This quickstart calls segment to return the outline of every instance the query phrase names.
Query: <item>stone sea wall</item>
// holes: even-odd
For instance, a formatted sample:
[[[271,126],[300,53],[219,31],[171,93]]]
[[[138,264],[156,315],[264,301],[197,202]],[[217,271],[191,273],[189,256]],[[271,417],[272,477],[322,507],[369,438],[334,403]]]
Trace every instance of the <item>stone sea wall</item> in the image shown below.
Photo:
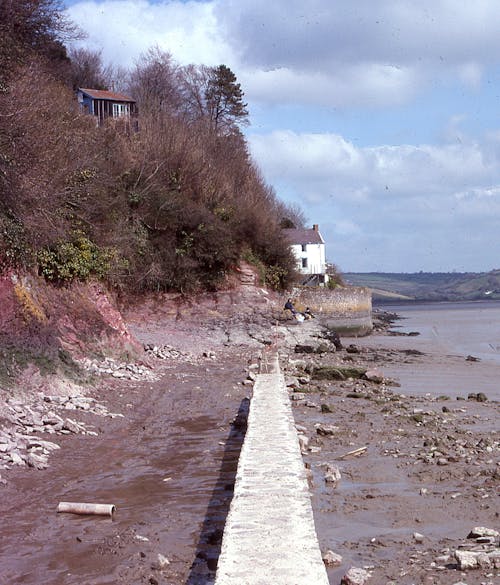
[[[368,334],[373,330],[372,315],[372,304],[371,289],[363,287],[341,287],[334,289],[315,287],[302,287],[294,290],[293,297],[298,310],[309,307],[313,313],[324,318],[328,327],[337,330],[339,334],[359,336]]]

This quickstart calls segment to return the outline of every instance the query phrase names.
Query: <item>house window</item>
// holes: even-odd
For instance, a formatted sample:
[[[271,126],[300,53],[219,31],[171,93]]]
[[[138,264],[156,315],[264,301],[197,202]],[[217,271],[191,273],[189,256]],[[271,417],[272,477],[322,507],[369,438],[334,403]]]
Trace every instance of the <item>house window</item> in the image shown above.
[[[306,252],[306,244],[302,244],[301,247],[302,252]]]
[[[129,104],[127,104],[113,103],[113,117],[123,117],[128,115],[129,113]]]
[[[307,268],[308,264],[308,262],[307,258],[302,258],[302,268]]]

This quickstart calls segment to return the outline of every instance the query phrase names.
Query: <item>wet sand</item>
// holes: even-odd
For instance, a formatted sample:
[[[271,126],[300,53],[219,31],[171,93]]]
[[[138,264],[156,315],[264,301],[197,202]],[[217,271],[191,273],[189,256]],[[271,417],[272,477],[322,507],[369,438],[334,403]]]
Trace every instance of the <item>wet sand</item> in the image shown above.
[[[52,455],[48,470],[14,469],[2,473],[8,484],[0,487],[0,582],[33,585],[137,583],[198,585],[212,583],[225,517],[231,498],[237,459],[244,433],[244,424],[231,424],[251,393],[251,386],[243,384],[249,367],[265,346],[235,331],[229,344],[219,330],[158,323],[153,330],[135,323],[135,332],[142,342],[164,343],[190,350],[197,359],[157,361],[155,368],[160,377],[154,382],[107,381],[96,392],[110,410],[126,416],[112,420],[85,413],[78,415],[100,432],[97,437],[73,435],[56,437],[62,449]],[[313,379],[300,388],[306,397],[293,402],[296,422],[306,428],[311,447],[303,456],[313,473],[312,498],[320,545],[344,556],[341,567],[328,569],[331,584],[338,584],[349,565],[371,568],[370,584],[402,583],[494,583],[498,577],[494,569],[477,569],[462,575],[444,551],[452,551],[465,541],[471,527],[481,525],[498,529],[498,423],[498,403],[432,399],[421,394],[414,397],[400,397],[401,388],[354,380],[320,382]],[[289,375],[298,373],[291,361],[374,366],[396,372],[400,363],[429,370],[428,355],[410,355],[385,345],[388,336],[342,341],[358,345],[361,353],[294,354],[294,342],[319,334],[318,321],[303,328],[292,322],[273,331],[264,327],[260,334],[282,344],[282,365]],[[118,509],[113,519],[56,514],[58,501],[112,502]],[[324,481],[324,463],[338,464],[343,477],[335,487]],[[315,426],[318,422],[339,427],[332,436],[318,436]],[[340,456],[360,446],[367,446],[365,454],[340,460]],[[414,540],[415,531],[424,535],[421,544]],[[327,404],[333,412],[321,412],[321,404]],[[471,364],[461,361],[453,366],[466,368]],[[442,366],[448,358],[434,356]]]

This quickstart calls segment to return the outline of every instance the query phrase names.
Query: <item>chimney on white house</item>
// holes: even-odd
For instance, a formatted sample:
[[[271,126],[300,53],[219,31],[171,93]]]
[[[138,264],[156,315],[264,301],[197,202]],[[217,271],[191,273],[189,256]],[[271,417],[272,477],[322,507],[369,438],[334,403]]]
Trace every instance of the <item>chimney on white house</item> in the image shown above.
[[[315,231],[319,231],[319,224],[313,224],[313,230]]]

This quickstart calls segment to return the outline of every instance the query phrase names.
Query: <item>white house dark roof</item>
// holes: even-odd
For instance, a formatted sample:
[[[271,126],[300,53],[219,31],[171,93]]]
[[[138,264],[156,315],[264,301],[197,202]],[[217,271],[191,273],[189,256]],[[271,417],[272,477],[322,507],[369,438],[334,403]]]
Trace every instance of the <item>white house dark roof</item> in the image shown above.
[[[316,225],[315,227],[311,229],[297,228],[291,228],[283,229],[284,234],[290,244],[302,245],[307,244],[324,244],[324,241]]]
[[[78,90],[85,94],[94,99],[106,100],[124,102],[135,103],[135,100],[123,94],[118,93],[105,90],[101,90],[82,88]]]

